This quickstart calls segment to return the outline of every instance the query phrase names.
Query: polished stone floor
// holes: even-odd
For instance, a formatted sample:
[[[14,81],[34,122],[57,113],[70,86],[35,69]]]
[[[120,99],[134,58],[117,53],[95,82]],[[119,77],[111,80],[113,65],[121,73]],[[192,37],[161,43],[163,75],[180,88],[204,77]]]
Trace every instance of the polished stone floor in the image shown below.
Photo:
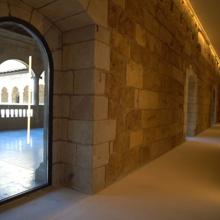
[[[43,160],[43,129],[31,129],[31,135],[30,144],[27,144],[26,139],[26,130],[6,131],[0,132],[0,200],[3,200],[7,198],[31,189],[37,186],[34,180],[34,171],[40,164]]]
[[[190,139],[186,142],[159,158],[118,181],[101,192],[95,195],[85,195],[70,189],[43,190],[39,192],[29,195],[22,199],[6,205],[0,208],[0,220],[94,220],[220,220],[220,125],[209,129],[198,136]]]

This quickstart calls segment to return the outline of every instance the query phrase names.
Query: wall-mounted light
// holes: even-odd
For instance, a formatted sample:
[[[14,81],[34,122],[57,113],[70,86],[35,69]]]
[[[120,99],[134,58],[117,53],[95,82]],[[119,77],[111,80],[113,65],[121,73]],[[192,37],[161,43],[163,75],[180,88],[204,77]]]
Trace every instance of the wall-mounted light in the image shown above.
[[[190,4],[190,0],[182,0],[183,5],[186,7],[189,13],[194,21],[198,27],[200,33],[204,39],[211,52],[212,55],[216,61],[217,65],[217,66],[219,69],[220,59],[218,55],[209,38],[208,35],[204,29],[196,13],[193,8],[191,2]]]

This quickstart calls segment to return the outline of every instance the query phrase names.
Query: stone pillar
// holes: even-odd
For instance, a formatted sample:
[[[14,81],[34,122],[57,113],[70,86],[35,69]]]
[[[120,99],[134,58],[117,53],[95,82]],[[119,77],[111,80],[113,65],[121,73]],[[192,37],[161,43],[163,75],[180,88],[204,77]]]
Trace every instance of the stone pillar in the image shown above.
[[[23,104],[24,90],[23,89],[19,89],[19,104]]]
[[[36,74],[33,78],[33,104],[35,105],[39,105],[39,76],[37,75]]]
[[[43,125],[44,133],[43,137],[44,141],[43,152],[43,160],[35,171],[35,181],[41,184],[47,183],[48,179],[48,146],[46,141],[48,136],[48,132],[47,128],[48,124],[47,120],[44,120]],[[40,76],[36,75],[33,79],[33,88],[34,86],[33,93],[33,104],[37,106],[34,111],[34,117],[36,121],[39,120],[40,120],[41,114],[40,116],[38,109],[39,111],[39,82]],[[45,88],[49,87],[48,86],[48,74],[49,73],[45,72]],[[44,109],[44,118],[47,118],[48,110],[49,109],[46,110]],[[49,104],[50,103],[45,103],[44,108],[47,108],[48,108]],[[45,89],[46,91],[48,90],[46,89]]]
[[[8,90],[8,103],[11,104],[12,104],[12,89]]]

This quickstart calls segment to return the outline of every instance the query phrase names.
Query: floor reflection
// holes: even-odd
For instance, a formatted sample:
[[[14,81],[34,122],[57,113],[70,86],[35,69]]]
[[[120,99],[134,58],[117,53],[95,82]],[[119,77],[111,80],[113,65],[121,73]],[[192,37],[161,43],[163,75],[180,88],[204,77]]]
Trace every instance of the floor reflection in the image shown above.
[[[40,164],[43,160],[43,129],[31,129],[31,143],[27,145],[26,138],[26,130],[6,131],[0,133],[0,200],[4,199],[17,194],[21,193],[37,186],[34,180],[34,173],[35,169],[39,167]]]

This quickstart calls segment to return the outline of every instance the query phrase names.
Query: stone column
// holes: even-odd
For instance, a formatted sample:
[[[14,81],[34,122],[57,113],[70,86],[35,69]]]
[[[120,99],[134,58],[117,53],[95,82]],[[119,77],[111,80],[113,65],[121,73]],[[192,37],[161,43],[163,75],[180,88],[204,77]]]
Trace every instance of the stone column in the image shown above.
[[[44,114],[44,120],[42,125],[43,127],[44,132],[43,133],[43,144],[44,142],[43,149],[43,160],[35,171],[35,181],[42,184],[47,183],[48,179],[48,158],[48,144],[46,140],[47,140],[48,136],[48,128],[47,130],[48,124],[48,120],[47,120],[49,108],[49,103],[45,102],[43,114]],[[36,75],[33,79],[34,80],[33,84],[34,84],[33,96],[34,104],[35,105],[37,106],[34,111],[34,116],[35,120],[40,120],[41,116],[39,113],[39,107],[40,109],[39,102],[39,84],[40,76]],[[48,74],[45,70],[45,91],[47,91],[48,83]]]
[[[23,104],[23,101],[24,93],[23,89],[19,89],[19,104]]]
[[[12,89],[8,90],[8,103],[11,104],[12,104]]]
[[[39,76],[37,75],[36,74],[33,78],[33,104],[35,105],[39,105]]]

